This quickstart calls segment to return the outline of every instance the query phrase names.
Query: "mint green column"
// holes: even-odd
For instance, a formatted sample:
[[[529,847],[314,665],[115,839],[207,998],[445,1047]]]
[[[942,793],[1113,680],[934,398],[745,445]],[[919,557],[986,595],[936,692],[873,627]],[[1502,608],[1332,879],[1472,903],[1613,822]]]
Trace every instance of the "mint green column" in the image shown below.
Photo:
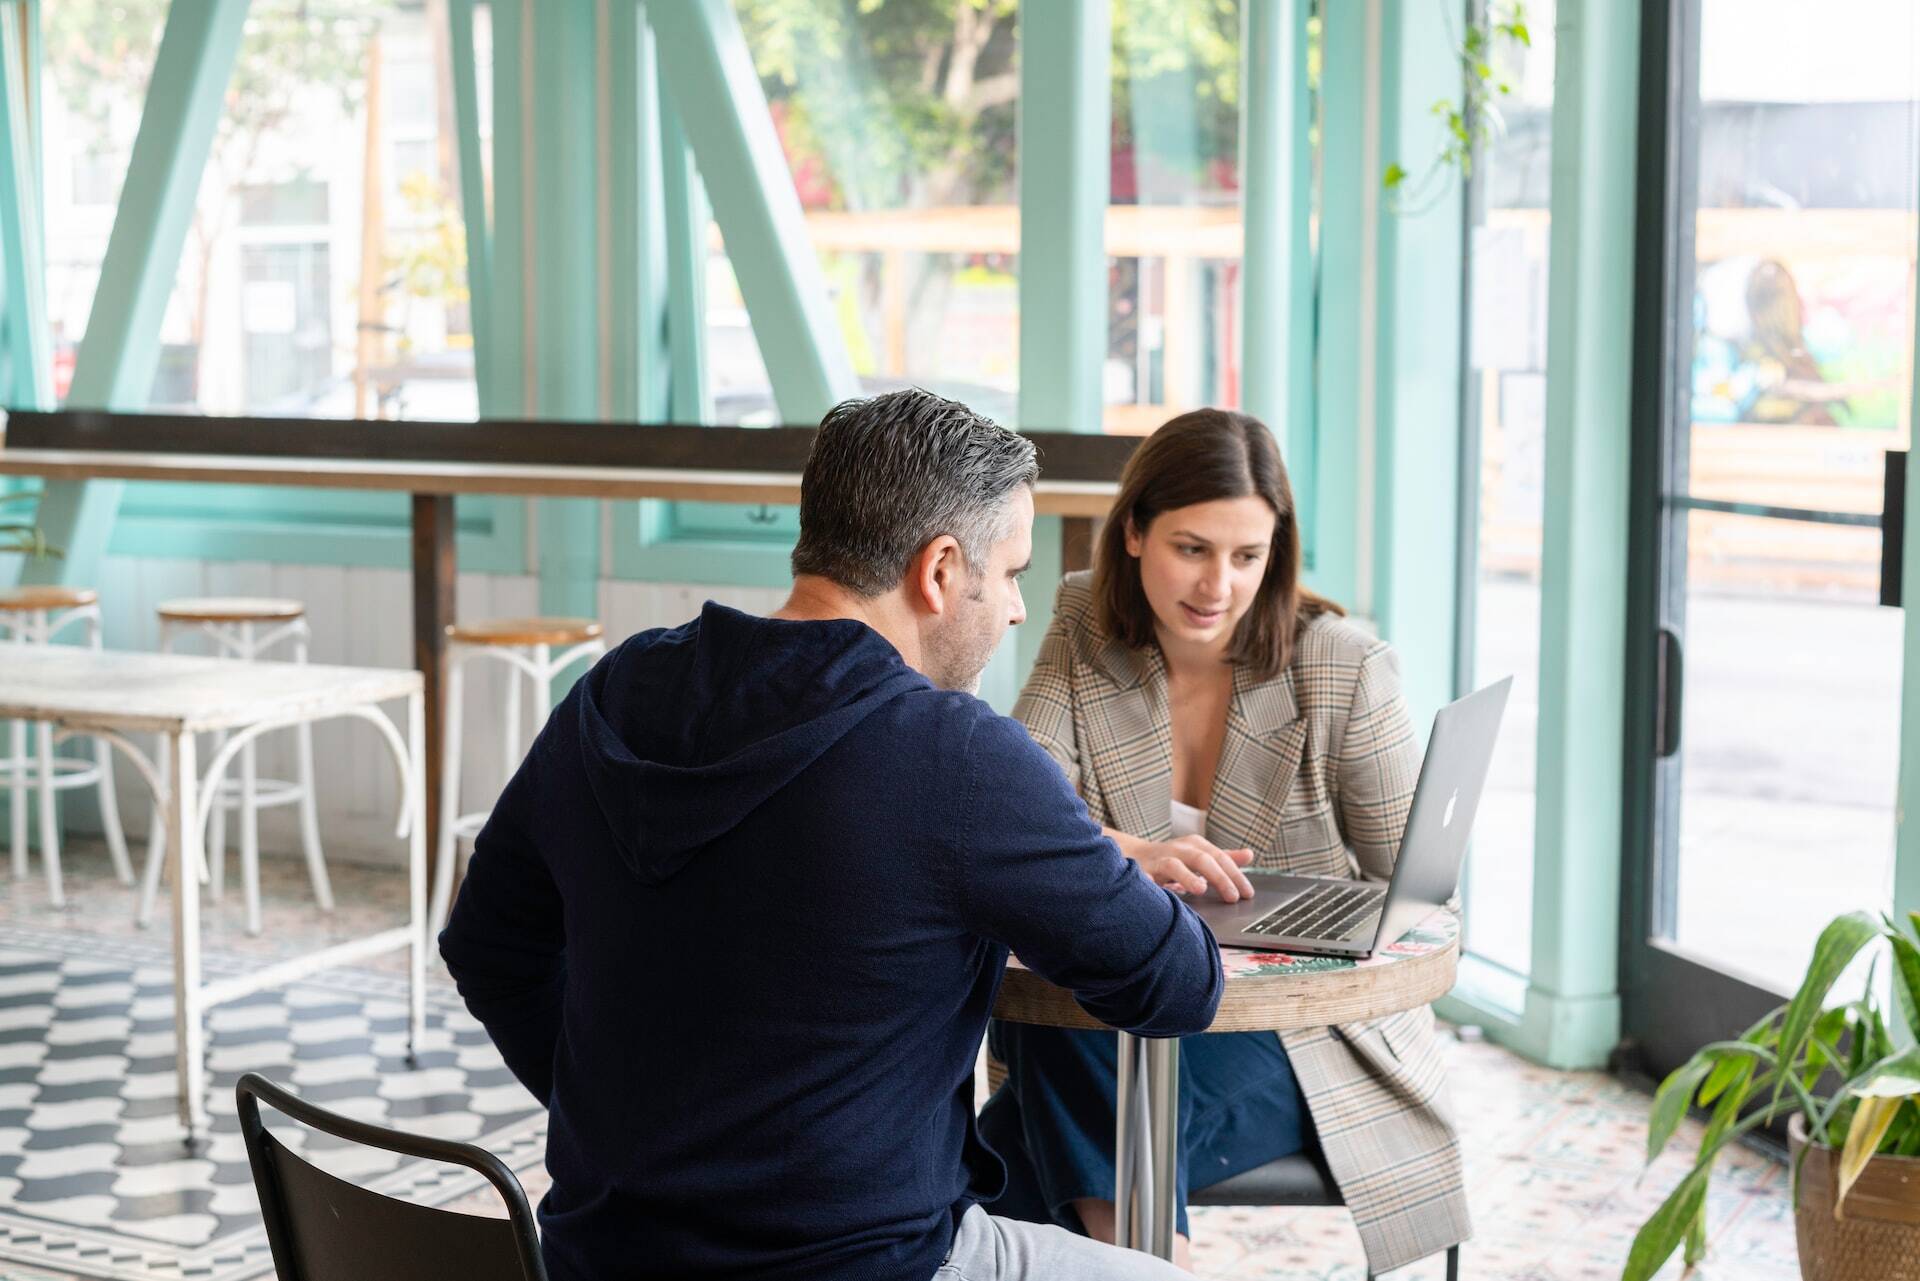
[[[157,367],[160,323],[175,279],[200,182],[223,104],[248,7],[247,0],[203,0],[169,7],[146,100],[67,403],[76,408],[137,409],[146,407]],[[50,542],[64,550],[63,559],[31,562],[23,568],[23,582],[84,584],[97,575],[123,487],[120,481],[50,483],[40,506],[40,522]]]
[[[1285,449],[1297,506],[1312,480],[1313,276],[1309,230],[1312,200],[1310,121],[1306,58],[1309,0],[1245,0],[1242,12],[1241,160],[1244,221],[1241,408],[1268,424]]]
[[[630,0],[616,0],[606,11],[608,61],[610,218],[609,296],[611,354],[609,415],[616,420],[659,423],[668,420],[670,365],[667,343],[667,261],[661,137],[655,40],[639,5]]]
[[[1600,0],[1562,0],[1558,15],[1553,123],[1540,698],[1532,967],[1516,1049],[1555,1067],[1601,1067],[1619,1038],[1618,953],[1632,336],[1639,6]]]
[[[1460,452],[1464,193],[1456,180],[1436,202],[1406,209],[1382,200],[1378,222],[1374,350],[1371,616],[1399,652],[1403,684],[1416,724],[1422,727],[1453,695],[1458,611],[1456,541]],[[1453,48],[1458,17],[1428,0],[1386,0],[1381,7],[1379,124],[1380,154],[1415,170],[1439,153],[1446,139],[1431,104],[1461,93],[1462,70]],[[1379,171],[1370,179],[1380,191]]]
[[[659,70],[694,152],[740,286],[782,418],[792,424],[814,424],[836,403],[859,390],[818,261],[806,233],[801,207],[746,42],[729,0],[652,0],[645,12],[661,46]]]
[[[1378,75],[1377,50],[1368,31],[1366,2],[1326,4],[1322,17],[1321,126],[1321,201],[1314,435],[1311,484],[1300,485],[1309,584],[1334,599],[1358,608],[1361,501],[1360,482],[1362,415],[1363,346],[1370,343],[1370,232],[1378,213],[1379,164],[1369,82]]]
[[[533,78],[531,99],[534,136],[529,175],[533,183],[532,276],[533,330],[526,337],[533,361],[532,404],[540,417],[583,420],[603,417],[601,370],[608,336],[602,326],[601,195],[598,94],[606,68],[597,55],[599,5],[578,0],[568,4],[534,6],[538,17],[522,30],[532,43]],[[548,614],[597,617],[600,549],[600,503],[590,499],[544,499],[538,502],[540,609]]]
[[[45,281],[44,200],[39,176],[37,111],[32,73],[22,47],[19,5],[0,6],[0,159],[0,264],[4,271],[4,323],[8,376],[4,389],[5,405],[14,408],[50,408],[53,402],[51,360]]]
[[[684,424],[711,422],[714,414],[706,358],[706,301],[707,231],[711,215],[694,156],[674,103],[662,86],[658,99],[667,254],[668,338],[671,364],[670,399],[672,421]]]
[[[449,38],[461,204],[464,222],[477,395],[482,418],[498,413],[491,381],[500,354],[492,341],[493,330],[492,239],[487,208],[479,120],[479,97],[473,19],[474,0],[448,0]]]
[[[530,394],[533,382],[529,344],[533,182],[527,159],[532,143],[529,0],[492,0],[493,201],[488,263],[491,289],[488,345],[495,357],[486,385],[494,401],[487,413],[507,417],[531,416],[535,412]]]
[[[1108,296],[1104,228],[1109,195],[1111,107],[1111,23],[1109,0],[1051,0],[1021,5],[1018,15],[1020,93],[1018,166],[1021,219],[1019,270],[1020,344],[1019,424],[1023,429],[1098,432],[1103,429],[1102,377],[1108,344]]]

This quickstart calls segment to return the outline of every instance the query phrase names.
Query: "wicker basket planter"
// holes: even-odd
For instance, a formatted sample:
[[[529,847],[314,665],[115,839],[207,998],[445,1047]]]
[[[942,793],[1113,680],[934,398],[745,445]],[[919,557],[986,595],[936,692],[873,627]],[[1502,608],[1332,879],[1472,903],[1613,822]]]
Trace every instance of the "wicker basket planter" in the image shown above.
[[[1847,1196],[1844,1219],[1833,1216],[1838,1152],[1826,1145],[1812,1145],[1802,1168],[1796,1216],[1796,1232],[1802,1275],[1808,1281],[1920,1281],[1920,1158],[1881,1156],[1873,1158]],[[1794,1160],[1807,1145],[1804,1118],[1795,1115],[1788,1130]]]

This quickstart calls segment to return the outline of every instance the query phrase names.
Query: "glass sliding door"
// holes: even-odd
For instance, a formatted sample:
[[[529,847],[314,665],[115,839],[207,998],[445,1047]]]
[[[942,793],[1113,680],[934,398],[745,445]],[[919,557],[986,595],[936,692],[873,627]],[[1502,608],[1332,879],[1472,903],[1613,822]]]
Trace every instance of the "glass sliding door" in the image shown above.
[[[1649,1070],[1663,1071],[1705,1041],[1743,1027],[1795,989],[1821,927],[1842,911],[1891,907],[1902,616],[1882,601],[1882,511],[1889,453],[1908,447],[1915,247],[1916,73],[1920,18],[1905,0],[1850,0],[1812,7],[1790,0],[1672,0],[1663,23],[1649,9],[1643,137],[1636,502],[1633,814],[1622,969],[1627,1032]]]

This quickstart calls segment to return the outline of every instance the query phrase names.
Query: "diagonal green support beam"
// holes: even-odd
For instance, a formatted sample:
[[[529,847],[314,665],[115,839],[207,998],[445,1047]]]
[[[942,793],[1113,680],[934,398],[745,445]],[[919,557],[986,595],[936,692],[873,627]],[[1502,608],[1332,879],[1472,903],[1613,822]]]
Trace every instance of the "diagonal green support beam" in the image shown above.
[[[492,342],[493,327],[492,241],[486,199],[486,187],[479,123],[479,105],[474,30],[474,0],[447,0],[460,194],[466,241],[476,384],[482,418],[497,412],[490,382],[500,354]]]
[[[691,143],[731,257],[782,418],[789,423],[815,423],[835,402],[857,393],[858,385],[834,316],[824,275],[806,233],[801,206],[736,15],[728,0],[652,0],[645,13],[661,44],[660,72]]]
[[[1019,424],[1030,430],[1103,431],[1103,372],[1108,343],[1108,294],[1104,228],[1110,192],[1111,68],[1110,0],[1051,0],[1021,5],[1018,15],[1021,108],[1018,127],[1021,237],[1019,263],[1020,353]]]
[[[0,6],[0,265],[4,271],[4,326],[8,377],[0,392],[9,408],[50,408],[53,402],[51,356],[45,280],[44,205],[37,161],[39,135],[30,52],[22,32],[22,19],[31,22],[38,16],[23,4]]]
[[[133,409],[146,407],[157,368],[160,324],[174,282],[202,176],[223,105],[248,10],[248,0],[201,0],[169,7],[147,97],[67,403],[76,408]],[[122,482],[50,483],[41,502],[40,521],[49,541],[64,550],[63,559],[32,562],[23,571],[23,581],[79,583],[96,577],[120,500]]]

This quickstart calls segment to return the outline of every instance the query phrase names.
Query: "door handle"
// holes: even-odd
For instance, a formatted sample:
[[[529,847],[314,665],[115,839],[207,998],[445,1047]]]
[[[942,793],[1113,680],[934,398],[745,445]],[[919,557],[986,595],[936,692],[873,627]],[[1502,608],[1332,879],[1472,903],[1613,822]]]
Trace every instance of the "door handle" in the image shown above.
[[[1907,451],[1887,450],[1885,456],[1883,487],[1883,507],[1880,526],[1882,535],[1879,604],[1896,608],[1901,605],[1903,580],[1903,548],[1906,495]]]
[[[1659,695],[1656,734],[1656,759],[1669,759],[1676,754],[1680,746],[1683,691],[1683,650],[1679,636],[1672,628],[1662,627],[1659,632],[1658,676]]]

